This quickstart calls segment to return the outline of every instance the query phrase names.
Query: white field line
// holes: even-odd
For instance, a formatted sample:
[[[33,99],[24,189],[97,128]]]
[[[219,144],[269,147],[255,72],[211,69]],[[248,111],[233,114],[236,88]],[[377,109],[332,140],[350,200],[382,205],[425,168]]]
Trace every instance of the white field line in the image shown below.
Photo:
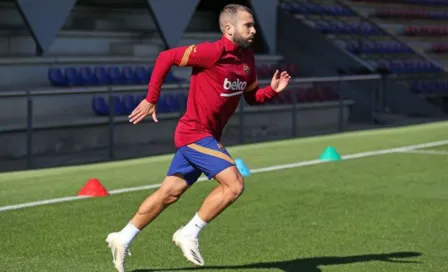
[[[439,146],[448,144],[448,140],[443,140],[445,141],[432,142],[421,144],[405,146],[396,148],[377,150],[352,154],[341,156],[343,160],[355,159],[386,154],[411,151],[417,149]],[[0,212],[38,206],[71,201],[92,198],[89,196],[68,196],[70,197],[65,197],[32,202],[5,206],[0,207]],[[295,163],[279,165],[256,169],[250,169],[251,173],[259,173],[300,167],[325,163],[329,161],[315,160],[310,160],[308,161],[303,161]],[[160,187],[161,184],[152,184],[143,186],[118,189],[108,191],[111,195],[136,191],[152,189]],[[200,182],[207,181],[207,178],[201,178],[197,181]]]
[[[402,151],[402,153],[409,153],[422,154],[439,155],[443,155],[448,156],[448,151],[429,150],[428,150],[409,150],[405,151]]]

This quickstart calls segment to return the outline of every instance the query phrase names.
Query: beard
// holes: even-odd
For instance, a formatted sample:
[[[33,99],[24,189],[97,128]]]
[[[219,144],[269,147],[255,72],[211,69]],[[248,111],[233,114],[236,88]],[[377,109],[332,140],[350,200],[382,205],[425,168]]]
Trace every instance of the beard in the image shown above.
[[[239,46],[237,47],[244,48],[249,48],[251,46],[254,39],[254,36],[247,38],[242,37],[239,33],[235,33],[233,37],[233,42]],[[253,41],[248,41],[251,39]]]

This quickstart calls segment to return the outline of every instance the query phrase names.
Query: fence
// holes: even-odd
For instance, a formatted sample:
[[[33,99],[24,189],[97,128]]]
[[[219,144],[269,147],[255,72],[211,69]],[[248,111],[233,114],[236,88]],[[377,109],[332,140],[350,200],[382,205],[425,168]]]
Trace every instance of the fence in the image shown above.
[[[381,104],[383,91],[383,78],[379,75],[358,75],[354,76],[317,77],[309,78],[302,78],[292,79],[289,87],[284,93],[292,93],[290,103],[249,107],[244,103],[240,103],[237,111],[235,114],[238,119],[239,124],[238,143],[245,143],[245,131],[247,128],[245,124],[248,114],[253,113],[257,115],[265,113],[277,112],[290,113],[290,124],[282,124],[290,127],[290,137],[296,137],[298,129],[297,126],[297,120],[299,112],[308,111],[311,109],[322,109],[329,108],[338,109],[337,123],[338,131],[344,131],[344,110],[347,106],[347,101],[342,94],[343,89],[347,88],[344,84],[349,82],[374,81],[375,85],[371,83],[367,84],[372,88],[370,113],[372,114],[382,108]],[[115,115],[114,95],[119,93],[140,92],[146,92],[146,86],[99,86],[99,87],[60,89],[36,90],[28,90],[9,92],[0,92],[0,97],[3,98],[21,97],[26,99],[26,126],[24,129],[26,132],[26,168],[29,169],[33,168],[33,137],[36,129],[45,129],[35,124],[34,119],[34,101],[36,97],[45,96],[84,95],[88,94],[90,95],[107,94],[109,103],[109,113],[107,117],[108,135],[108,142],[107,147],[108,159],[115,159],[115,133],[117,124],[127,122],[127,118]],[[339,94],[339,98],[335,101],[318,103],[299,103],[297,94],[293,93],[298,91],[295,87],[304,84],[316,85],[321,84],[332,84],[335,91]],[[189,83],[182,83],[180,84],[170,84],[163,87],[162,93],[175,90],[181,90],[187,92],[189,87]],[[172,119],[176,121],[182,113],[184,109],[182,108],[179,112],[170,114],[160,114],[159,119],[164,120]],[[96,124],[87,118],[83,123],[77,126],[93,126]],[[270,80],[259,80],[260,86],[270,84]],[[3,134],[14,130],[2,129]],[[50,128],[59,128],[62,126],[54,125]]]

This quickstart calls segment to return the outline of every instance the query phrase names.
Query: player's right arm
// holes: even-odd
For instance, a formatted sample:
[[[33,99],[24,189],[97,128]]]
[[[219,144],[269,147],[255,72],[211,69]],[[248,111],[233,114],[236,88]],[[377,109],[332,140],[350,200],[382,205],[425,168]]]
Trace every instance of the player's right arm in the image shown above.
[[[158,123],[155,107],[159,98],[161,87],[166,77],[172,66],[185,67],[210,68],[216,63],[220,57],[222,52],[221,48],[216,43],[205,42],[196,45],[184,46],[174,48],[162,51],[156,59],[148,86],[147,96],[131,114],[129,117],[131,123],[135,124],[139,122],[149,115],[152,115],[154,121]]]
[[[205,42],[197,45],[183,46],[162,51],[157,58],[153,69],[150,81],[148,85],[148,93],[146,99],[149,103],[156,104],[160,94],[161,87],[165,78],[172,66],[185,67],[209,68],[213,66],[219,58],[221,54],[221,50],[215,43]]]

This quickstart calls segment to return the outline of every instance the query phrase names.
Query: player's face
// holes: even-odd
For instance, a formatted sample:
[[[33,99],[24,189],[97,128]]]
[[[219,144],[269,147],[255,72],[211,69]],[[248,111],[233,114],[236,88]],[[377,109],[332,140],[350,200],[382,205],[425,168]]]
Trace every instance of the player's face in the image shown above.
[[[253,17],[250,13],[246,12],[239,12],[238,14],[238,18],[234,32],[233,37],[233,41],[240,47],[247,48],[251,46],[255,38],[256,31],[255,28],[255,23]]]

